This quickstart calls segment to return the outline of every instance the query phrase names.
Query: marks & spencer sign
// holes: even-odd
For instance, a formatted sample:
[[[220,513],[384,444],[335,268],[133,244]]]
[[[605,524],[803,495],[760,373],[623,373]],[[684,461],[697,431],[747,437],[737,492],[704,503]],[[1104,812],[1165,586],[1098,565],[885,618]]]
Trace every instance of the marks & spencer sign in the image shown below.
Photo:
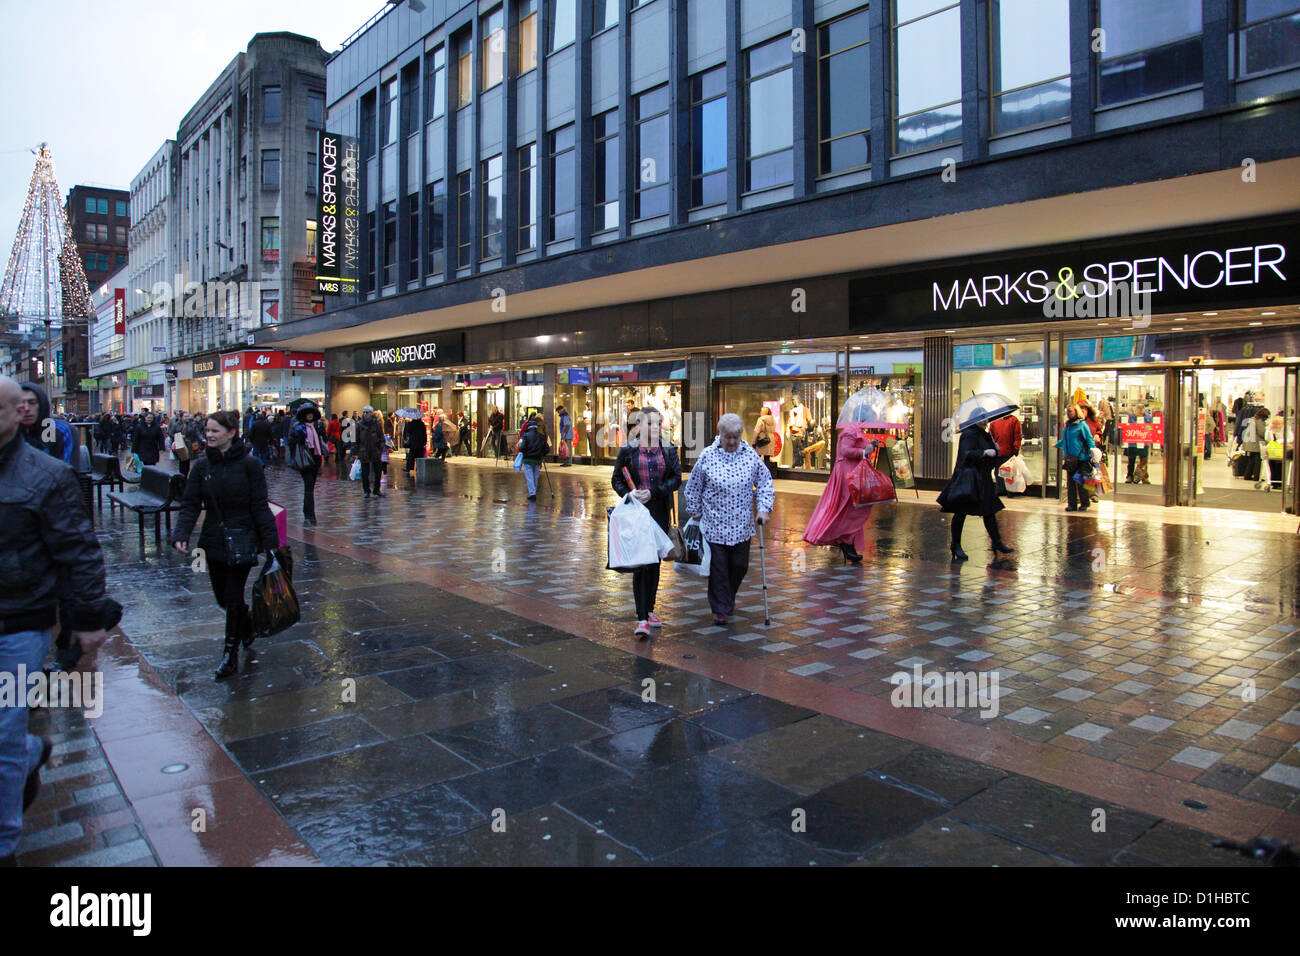
[[[439,368],[461,363],[464,355],[463,333],[431,335],[408,339],[379,342],[357,347],[353,352],[353,371],[361,372],[370,371],[378,372],[402,369]]]
[[[330,296],[357,292],[360,270],[360,209],[361,201],[359,184],[360,156],[359,142],[357,138],[321,131],[319,141],[316,278],[317,291]]]
[[[1300,246],[1295,225],[1174,236],[1167,239],[1133,238],[1078,245],[1040,252],[1029,249],[1012,259],[988,259],[964,265],[937,264],[929,269],[850,280],[851,328],[855,330],[967,326],[998,322],[1032,322],[1051,317],[1052,300],[1112,299],[1122,293],[1125,302],[1149,298],[1142,309],[1159,315],[1200,308],[1246,308],[1294,301],[1300,297]]]

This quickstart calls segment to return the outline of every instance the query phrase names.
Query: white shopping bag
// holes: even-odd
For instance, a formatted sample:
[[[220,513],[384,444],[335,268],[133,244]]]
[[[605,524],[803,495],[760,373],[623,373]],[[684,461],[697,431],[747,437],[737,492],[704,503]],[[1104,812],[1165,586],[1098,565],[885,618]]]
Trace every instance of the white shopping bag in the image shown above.
[[[607,569],[627,571],[655,564],[672,552],[674,547],[672,540],[659,526],[645,506],[629,493],[613,508],[608,509],[608,546]]]
[[[686,560],[675,562],[674,566],[681,572],[707,578],[710,572],[711,549],[703,534],[702,526],[698,518],[693,517],[682,527],[683,541],[686,546],[688,555]]]
[[[355,481],[360,479],[362,469],[360,460],[357,460],[352,463],[349,473],[349,479]]]
[[[999,469],[999,475],[1003,480],[1008,491],[1012,493],[1023,493],[1027,487],[1028,471],[1022,458],[1018,455],[1005,462]]]

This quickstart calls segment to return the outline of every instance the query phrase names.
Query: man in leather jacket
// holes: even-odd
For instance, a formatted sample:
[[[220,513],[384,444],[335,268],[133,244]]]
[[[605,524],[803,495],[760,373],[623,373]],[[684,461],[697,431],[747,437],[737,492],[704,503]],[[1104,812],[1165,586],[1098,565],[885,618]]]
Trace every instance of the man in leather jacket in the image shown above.
[[[29,674],[40,673],[50,645],[51,632],[60,598],[60,577],[68,582],[64,601],[72,617],[73,637],[81,643],[83,654],[79,667],[89,668],[106,635],[101,623],[105,612],[105,572],[101,548],[91,528],[74,473],[68,465],[30,446],[19,433],[21,389],[12,379],[0,376],[0,671],[16,681],[20,666]],[[0,866],[11,865],[21,831],[23,810],[39,793],[39,768],[49,757],[50,745],[27,732],[26,687],[12,706],[0,707]]]

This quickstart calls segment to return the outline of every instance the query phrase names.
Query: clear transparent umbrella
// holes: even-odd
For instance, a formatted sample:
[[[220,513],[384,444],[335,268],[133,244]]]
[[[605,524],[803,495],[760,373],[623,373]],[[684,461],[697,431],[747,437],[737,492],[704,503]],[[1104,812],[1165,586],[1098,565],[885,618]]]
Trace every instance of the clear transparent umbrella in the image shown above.
[[[417,419],[423,417],[423,413],[414,408],[401,408],[394,413],[397,417],[407,419]]]
[[[1012,402],[1007,396],[997,393],[979,393],[965,400],[958,405],[953,417],[959,431],[983,422],[988,422],[1010,415],[1019,408],[1018,404]]]
[[[868,385],[852,394],[842,407],[837,423],[837,428],[852,423],[873,428],[906,428],[905,423],[890,421],[891,409],[895,404],[893,399],[887,393]]]

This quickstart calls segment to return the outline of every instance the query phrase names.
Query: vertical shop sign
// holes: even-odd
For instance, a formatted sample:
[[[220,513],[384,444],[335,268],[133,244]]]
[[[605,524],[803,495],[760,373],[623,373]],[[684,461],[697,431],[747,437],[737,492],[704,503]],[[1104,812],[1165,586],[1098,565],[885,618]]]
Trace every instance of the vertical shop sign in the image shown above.
[[[113,306],[114,326],[114,332],[118,335],[126,335],[126,292],[124,288],[116,288],[113,290],[114,300]]]
[[[319,176],[318,181],[316,290],[329,296],[355,292],[358,288],[360,268],[360,203],[359,180],[360,156],[359,141],[354,137],[321,131],[319,135]]]

